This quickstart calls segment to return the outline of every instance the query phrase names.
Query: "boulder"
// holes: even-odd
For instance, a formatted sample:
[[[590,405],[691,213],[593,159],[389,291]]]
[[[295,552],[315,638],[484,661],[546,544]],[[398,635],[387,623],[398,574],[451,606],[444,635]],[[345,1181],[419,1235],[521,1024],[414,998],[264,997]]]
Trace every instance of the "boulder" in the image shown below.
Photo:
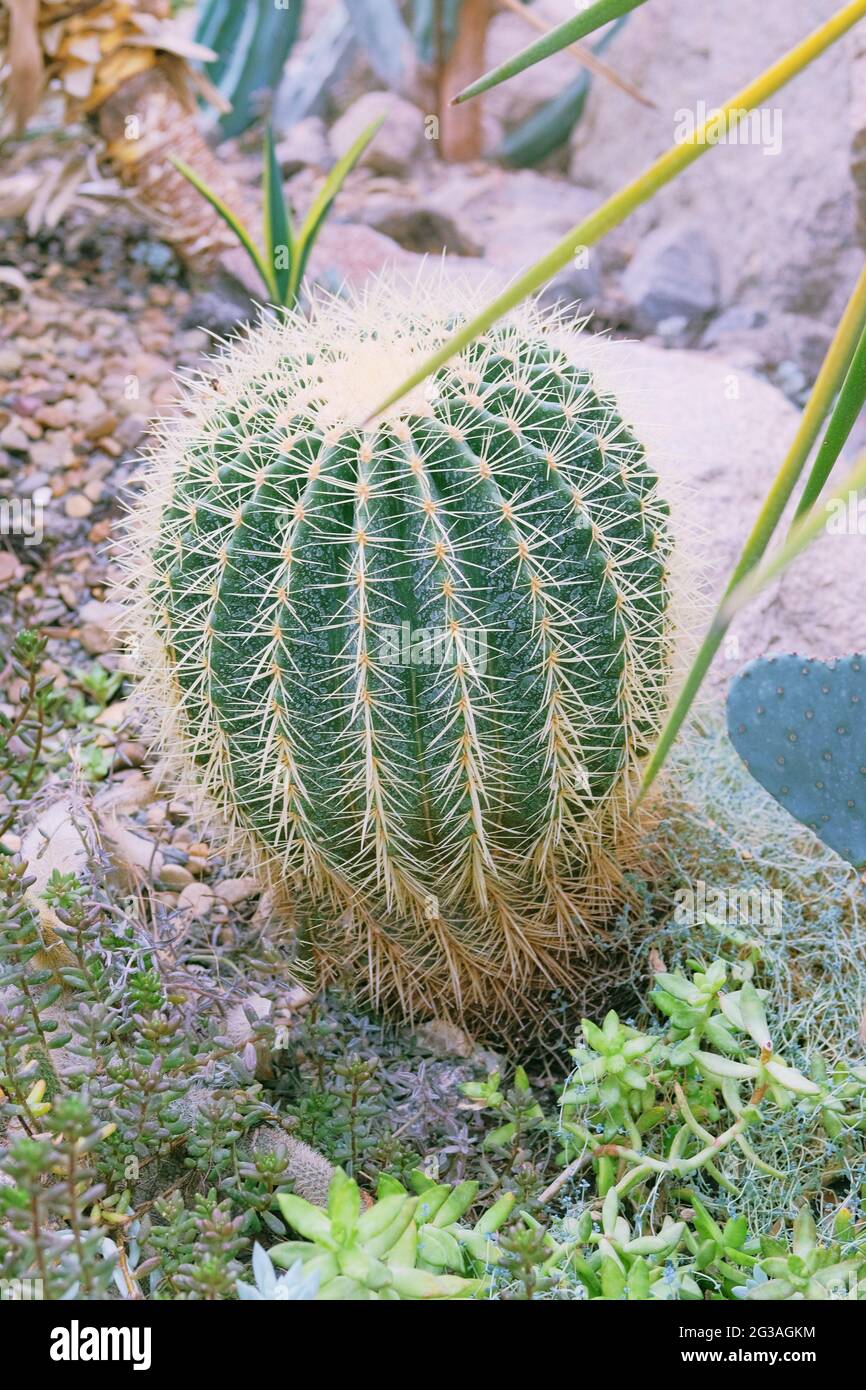
[[[639,240],[652,228],[685,217],[700,217],[704,235],[720,260],[722,304],[754,304],[772,310],[816,317],[832,326],[838,319],[862,264],[862,252],[857,243],[855,192],[850,174],[851,48],[841,41],[780,90],[748,126],[748,142],[719,144],[630,218],[627,226]],[[607,56],[615,68],[657,103],[654,110],[639,108],[624,93],[605,81],[594,82],[590,100],[572,139],[572,176],[607,197],[644,171],[651,162],[683,137],[689,121],[721,104],[838,10],[838,0],[775,0],[760,7],[760,23],[756,23],[753,0],[730,0],[713,14],[711,40],[704,10],[673,0],[656,0],[635,10]]]
[[[425,137],[425,117],[418,108],[393,93],[374,90],[357,99],[331,129],[329,142],[337,158],[344,156],[366,128],[382,114],[387,118],[362,157],[360,164],[380,174],[390,174],[404,177],[410,175],[420,160],[429,156],[431,147]]]
[[[330,168],[334,161],[326,127],[322,119],[315,116],[310,116],[294,124],[276,147],[276,155],[283,177],[289,177],[307,166],[321,171]]]
[[[661,349],[650,345],[610,342],[585,333],[570,349],[571,355],[594,366],[601,385],[614,390],[628,420],[645,443],[671,504],[681,552],[675,586],[691,642],[700,637],[796,431],[800,414],[779,389],[713,354]],[[706,693],[720,692],[747,661],[758,655],[793,652],[825,658],[866,647],[866,516],[862,534],[824,534],[777,580],[740,613],[715,661],[704,688]],[[794,508],[790,503],[777,535],[784,537]]]

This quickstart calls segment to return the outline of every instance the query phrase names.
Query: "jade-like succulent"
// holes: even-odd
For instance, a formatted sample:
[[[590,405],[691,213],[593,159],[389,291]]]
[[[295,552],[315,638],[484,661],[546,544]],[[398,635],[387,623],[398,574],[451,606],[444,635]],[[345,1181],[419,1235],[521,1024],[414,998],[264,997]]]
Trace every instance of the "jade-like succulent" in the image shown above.
[[[636,772],[666,708],[671,652],[668,510],[644,451],[614,401],[580,360],[580,336],[528,311],[491,331],[384,416],[367,418],[390,384],[446,337],[458,316],[428,293],[379,284],[357,301],[331,300],[262,326],[227,351],[189,392],[187,413],[165,423],[143,496],[130,516],[128,558],[134,601],[129,619],[150,705],[163,722],[162,746],[275,884],[322,979],[355,970],[380,1002],[489,1018],[497,1009],[523,1013],[535,989],[567,985],[578,968],[587,929],[623,897],[623,871],[635,842],[631,802]]]
[[[451,1188],[419,1177],[420,1196],[410,1195],[395,1179],[382,1179],[378,1201],[363,1210],[359,1188],[340,1168],[335,1171],[326,1212],[296,1196],[281,1194],[277,1198],[284,1220],[305,1239],[284,1242],[270,1249],[275,1264],[292,1269],[300,1260],[304,1273],[319,1279],[315,1297],[320,1300],[400,1300],[459,1299],[478,1296],[485,1287],[482,1278],[464,1276],[464,1272],[476,1266],[482,1274],[486,1265],[498,1262],[495,1234],[511,1214],[515,1198],[507,1193],[471,1228],[459,1222],[477,1195],[478,1183],[468,1181]]]

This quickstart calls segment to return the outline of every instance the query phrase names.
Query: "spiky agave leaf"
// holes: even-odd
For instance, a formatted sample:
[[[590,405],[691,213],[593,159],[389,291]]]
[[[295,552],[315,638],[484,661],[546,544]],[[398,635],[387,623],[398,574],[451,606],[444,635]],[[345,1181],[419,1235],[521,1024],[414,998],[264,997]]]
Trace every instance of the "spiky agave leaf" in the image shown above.
[[[360,425],[385,386],[447,337],[455,322],[453,292],[382,281],[353,301],[318,299],[310,316],[263,324],[190,389],[186,417],[166,423],[127,533],[132,615],[145,694],[162,719],[162,745],[306,919],[313,954],[325,978],[357,961],[377,999],[473,1014],[501,1005],[520,1011],[535,988],[567,982],[591,924],[622,896],[622,870],[630,838],[629,799],[637,763],[656,733],[666,704],[670,652],[668,512],[642,448],[590,371],[571,360],[580,338],[526,310],[497,327],[367,429]]]

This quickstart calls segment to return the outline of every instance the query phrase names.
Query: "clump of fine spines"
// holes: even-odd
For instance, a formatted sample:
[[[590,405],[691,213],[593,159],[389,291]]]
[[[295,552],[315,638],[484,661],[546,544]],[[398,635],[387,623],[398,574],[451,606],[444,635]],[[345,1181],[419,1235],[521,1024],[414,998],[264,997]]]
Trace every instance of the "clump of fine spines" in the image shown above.
[[[162,718],[162,744],[247,850],[253,850],[304,926],[321,973],[329,977],[356,959],[376,996],[416,1007],[475,1012],[498,1006],[520,1009],[536,987],[567,982],[584,933],[621,896],[634,772],[665,711],[670,664],[668,512],[642,448],[590,371],[574,364],[554,332],[530,312],[495,328],[384,416],[363,423],[387,386],[446,337],[450,316],[429,296],[380,284],[358,302],[319,301],[310,316],[263,325],[191,388],[187,416],[165,424],[145,493],[132,512],[127,549],[136,640],[151,706]]]

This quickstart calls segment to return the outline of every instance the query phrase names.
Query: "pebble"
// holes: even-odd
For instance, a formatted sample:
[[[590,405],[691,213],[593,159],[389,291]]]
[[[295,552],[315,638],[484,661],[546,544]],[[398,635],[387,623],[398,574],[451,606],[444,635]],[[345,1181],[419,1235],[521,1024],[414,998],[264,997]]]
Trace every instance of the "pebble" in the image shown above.
[[[261,887],[257,879],[251,876],[239,876],[241,877],[228,878],[215,885],[215,894],[220,900],[229,905],[233,906],[261,892]]]
[[[178,909],[185,914],[188,920],[200,920],[206,918],[218,900],[210,886],[197,882],[190,882],[181,891],[178,901]]]
[[[93,502],[82,493],[72,493],[67,496],[64,502],[64,511],[67,517],[75,519],[83,519],[89,516],[93,510]]]
[[[193,883],[193,876],[188,869],[181,865],[170,863],[166,863],[161,871],[160,880],[167,888],[174,890],[183,890]]]

